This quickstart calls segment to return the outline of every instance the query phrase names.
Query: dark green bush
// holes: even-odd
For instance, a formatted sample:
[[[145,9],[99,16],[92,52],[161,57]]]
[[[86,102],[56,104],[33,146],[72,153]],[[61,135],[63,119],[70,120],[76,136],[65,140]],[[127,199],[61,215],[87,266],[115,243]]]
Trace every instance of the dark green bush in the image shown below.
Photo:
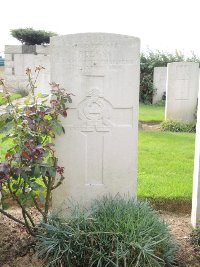
[[[195,122],[191,123],[186,123],[178,121],[171,120],[167,120],[161,123],[161,130],[163,131],[180,132],[196,132],[196,124]]]
[[[58,34],[54,33],[55,32],[48,32],[41,30],[35,30],[31,28],[18,28],[20,29],[15,29],[11,30],[11,35],[18,40],[23,44],[28,45],[35,45],[35,44],[39,45],[44,44],[48,44],[50,41],[50,37],[51,37]]]
[[[174,54],[161,51],[157,50],[154,52],[150,50],[146,53],[142,53],[141,55],[140,62],[140,67],[141,71],[140,76],[140,101],[147,104],[152,103],[152,100],[154,92],[156,92],[156,88],[153,87],[153,75],[154,67],[166,67],[168,63],[174,62],[187,61],[200,63],[200,58],[199,58],[194,54],[190,57],[186,58],[183,53],[176,51]]]
[[[72,208],[67,220],[61,219],[57,216],[50,218],[48,224],[42,224],[39,232],[37,249],[40,257],[46,260],[45,266],[98,267],[109,267],[113,266],[120,267],[151,267],[172,266],[175,261],[175,254],[177,249],[174,241],[167,226],[158,216],[147,203],[141,202],[137,202],[133,199],[116,196],[115,198],[109,197],[105,197],[94,202],[89,209],[83,209],[78,206]]]

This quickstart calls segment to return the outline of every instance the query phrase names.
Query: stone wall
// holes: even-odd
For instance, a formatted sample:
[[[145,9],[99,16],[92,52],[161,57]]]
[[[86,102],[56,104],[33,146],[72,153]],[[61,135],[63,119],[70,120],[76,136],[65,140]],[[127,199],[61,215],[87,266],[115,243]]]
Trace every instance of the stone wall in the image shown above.
[[[25,88],[27,84],[27,77],[25,73],[27,67],[30,67],[34,72],[35,66],[41,65],[46,68],[41,73],[39,77],[37,85],[38,85],[38,91],[44,93],[48,93],[49,91],[50,71],[50,59],[49,46],[37,45],[32,46],[12,45],[5,45],[5,78],[10,87],[14,89]]]

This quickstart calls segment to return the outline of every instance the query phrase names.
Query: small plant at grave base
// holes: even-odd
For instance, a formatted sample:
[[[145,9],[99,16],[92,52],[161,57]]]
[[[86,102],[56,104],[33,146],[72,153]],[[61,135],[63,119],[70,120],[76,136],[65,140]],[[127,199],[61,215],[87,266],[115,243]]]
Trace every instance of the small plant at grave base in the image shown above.
[[[200,257],[200,227],[195,228],[192,232],[191,237],[190,235],[191,239],[191,242],[195,248],[199,255]]]
[[[67,104],[71,102],[71,94],[67,93],[64,89],[60,88],[58,83],[51,83],[51,91],[52,97],[49,104],[47,96],[35,94],[37,78],[43,67],[40,66],[35,68],[35,79],[32,75],[31,69],[26,69],[30,88],[30,94],[24,102],[24,106],[13,106],[10,94],[3,80],[0,81],[6,99],[8,104],[6,109],[7,115],[1,129],[1,133],[5,133],[2,142],[11,140],[12,146],[5,152],[5,161],[0,162],[0,185],[2,190],[11,196],[17,205],[21,208],[23,220],[17,218],[0,208],[0,212],[15,221],[25,226],[29,234],[36,235],[37,225],[27,207],[27,202],[32,203],[41,214],[44,222],[47,222],[47,218],[51,199],[51,192],[61,184],[64,178],[64,168],[58,165],[58,159],[55,155],[53,140],[56,134],[60,134],[65,131],[59,119],[60,115],[66,118],[67,114]]]
[[[49,218],[48,223],[42,223],[39,229],[37,249],[39,256],[46,260],[45,266],[50,267],[65,266],[78,267],[92,267],[96,266],[101,267],[110,267],[114,266],[119,267],[157,267],[172,266],[175,262],[175,255],[177,251],[177,247],[173,239],[167,226],[158,216],[147,203],[136,201],[130,198],[123,198],[118,195],[115,197],[105,197],[94,202],[89,209],[84,209],[77,205],[72,206],[66,219],[62,218],[57,215],[53,215]]]
[[[162,122],[160,126],[161,126],[161,130],[163,131],[180,132],[190,132],[188,133],[196,132],[196,125],[195,121],[194,123],[186,123],[179,121],[169,120],[165,120],[167,121]]]

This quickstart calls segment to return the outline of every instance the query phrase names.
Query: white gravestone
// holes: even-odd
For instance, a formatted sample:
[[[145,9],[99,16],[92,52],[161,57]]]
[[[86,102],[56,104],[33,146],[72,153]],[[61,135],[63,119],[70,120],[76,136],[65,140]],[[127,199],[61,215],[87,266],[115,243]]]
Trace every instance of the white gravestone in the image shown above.
[[[166,96],[165,115],[165,119],[176,120],[186,122],[190,122],[194,121],[194,116],[197,104],[197,100],[199,85],[199,64],[190,62],[177,62],[175,63],[169,63],[167,68],[167,87]]]
[[[88,33],[86,34],[78,34],[55,37],[51,37],[51,80],[59,83],[63,87],[74,94],[73,101],[68,111],[68,118],[62,120],[66,133],[56,138],[56,149],[60,164],[65,167],[65,179],[63,184],[54,191],[52,204],[54,208],[60,207],[64,203],[70,198],[87,205],[92,199],[105,194],[129,194],[136,197],[137,177],[137,143],[138,121],[139,83],[140,49],[140,42],[138,38],[114,34],[98,33]]]
[[[193,184],[192,203],[192,211],[191,220],[193,227],[196,227],[200,222],[200,107],[198,103],[197,121],[196,128],[195,153],[194,160]],[[199,95],[198,100],[200,96],[200,91],[199,93]]]
[[[167,67],[155,67],[154,70],[153,79],[153,83],[154,87],[156,90],[153,96],[153,104],[157,103],[158,102],[163,99],[162,98],[165,91],[166,93],[166,89],[167,71]]]

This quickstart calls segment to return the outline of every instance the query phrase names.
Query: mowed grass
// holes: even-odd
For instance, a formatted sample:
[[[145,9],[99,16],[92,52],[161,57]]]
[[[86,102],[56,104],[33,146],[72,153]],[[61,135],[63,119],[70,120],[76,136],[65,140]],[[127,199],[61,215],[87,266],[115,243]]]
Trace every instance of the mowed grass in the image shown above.
[[[3,93],[1,91],[0,93],[0,106],[3,105],[7,103]],[[19,93],[12,93],[11,97],[11,101],[12,100],[18,99],[22,97]]]
[[[191,133],[177,133],[163,132],[139,131],[138,158],[138,197],[141,198],[168,199],[191,199],[192,191],[193,166],[194,162],[194,148],[195,134]],[[6,160],[4,156],[6,151],[12,144],[11,142],[7,142],[1,143],[1,139],[2,135],[0,135],[0,160],[2,161]]]
[[[192,191],[193,168],[194,156],[194,150],[195,134],[189,133],[152,132],[146,131],[139,131],[139,144],[138,148],[139,152],[138,167],[138,198],[173,199],[181,198],[184,199],[191,199]]]
[[[142,103],[140,103],[139,110],[139,121],[144,122],[160,122],[164,120],[165,107],[164,106],[150,105],[146,105]]]
[[[2,143],[1,139],[4,137],[4,134],[0,134],[0,161],[4,161],[5,160],[5,156],[7,149],[8,149],[12,146],[12,142],[10,141],[6,141]]]

